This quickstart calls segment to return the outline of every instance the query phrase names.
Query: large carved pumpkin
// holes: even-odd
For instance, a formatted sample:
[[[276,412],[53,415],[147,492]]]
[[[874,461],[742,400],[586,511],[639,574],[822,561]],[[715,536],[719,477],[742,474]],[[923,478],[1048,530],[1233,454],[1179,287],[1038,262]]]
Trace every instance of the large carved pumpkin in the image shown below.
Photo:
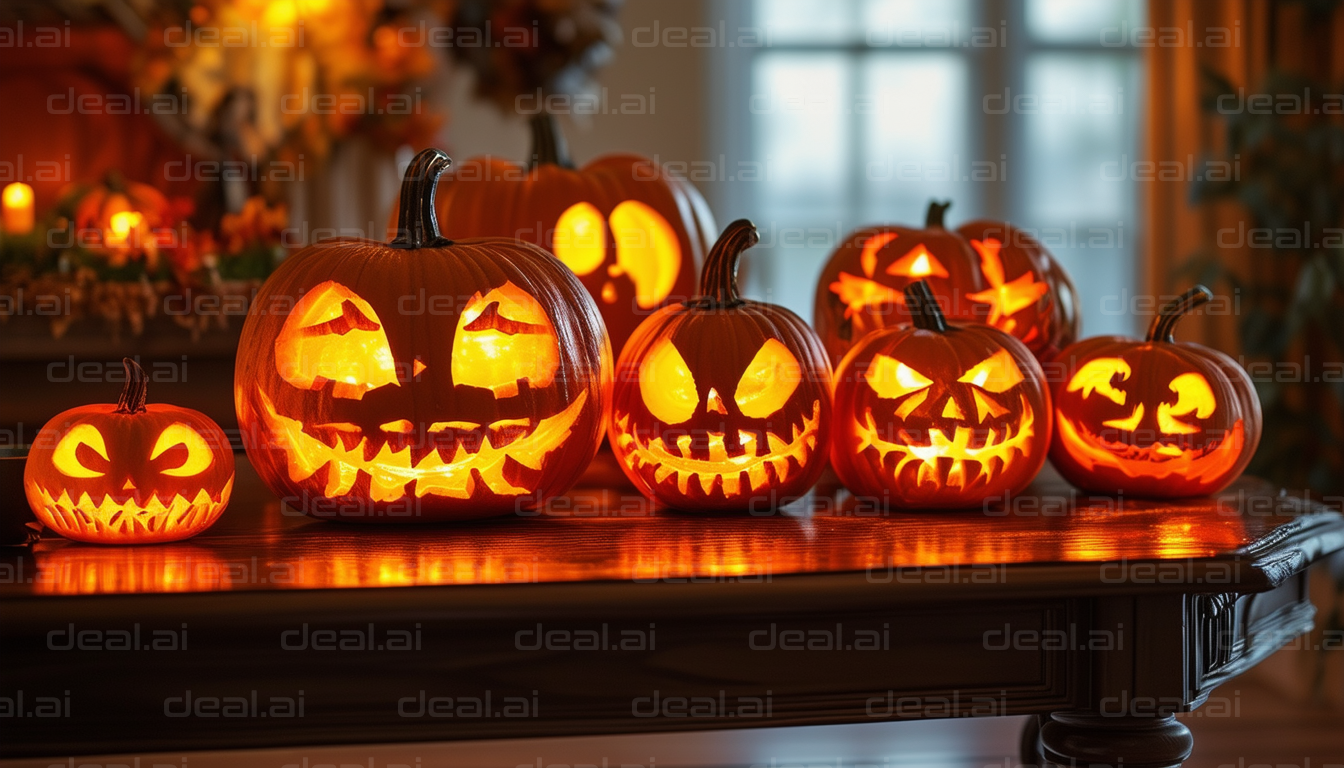
[[[84,542],[126,544],[174,541],[194,536],[214,523],[228,504],[234,477],[234,462],[228,438],[210,418],[194,410],[163,404],[146,404],[146,377],[139,365],[129,358],[124,360],[126,383],[118,403],[80,406],[57,415],[43,427],[29,453],[24,474],[25,491],[32,510],[45,525],[68,538]]]
[[[931,508],[971,507],[1021,490],[1037,475],[1047,456],[1051,429],[1050,394],[1040,365],[1021,342],[994,327],[978,324],[948,325],[928,284],[921,280],[906,287],[905,296],[912,327],[886,329],[868,335],[847,353],[836,373],[835,402],[836,420],[830,460],[839,478],[856,495],[902,507]]]
[[[707,205],[691,183],[671,177],[655,162],[629,153],[601,156],[578,170],[571,163],[553,116],[543,114],[532,119],[533,163],[526,167],[488,156],[470,159],[445,176],[436,205],[443,229],[459,237],[516,237],[550,250],[576,274],[597,303],[618,354],[636,326],[654,310],[694,295],[697,267],[714,239],[715,227]]]
[[[1184,314],[1212,298],[1207,288],[1197,286],[1160,309],[1144,341],[1111,335],[1086,339],[1063,350],[1056,362],[1066,365],[1066,375],[1053,384],[1057,419],[1051,454],[1052,462],[1071,483],[1090,491],[1152,497],[1178,497],[1212,494],[1237,479],[1253,455],[1261,433],[1261,408],[1249,375],[1225,354],[1197,344],[1174,342],[1173,328]]]
[[[593,457],[599,444],[610,391],[611,351],[599,312],[573,274],[544,250],[525,242],[495,238],[450,241],[440,235],[433,207],[434,186],[450,160],[438,150],[424,150],[408,169],[402,190],[399,234],[390,244],[354,238],[322,241],[286,259],[256,295],[240,341],[235,386],[236,405],[248,455],[266,483],[291,506],[318,517],[363,522],[423,522],[506,514],[537,505],[570,487]]]
[[[759,241],[755,227],[745,219],[729,225],[709,255],[701,278],[701,297],[657,311],[636,329],[619,360],[609,441],[622,468],[633,483],[650,498],[681,509],[767,511],[805,493],[815,483],[824,467],[831,419],[830,367],[819,340],[802,319],[783,307],[740,298],[735,277],[740,253]]]
[[[1077,337],[1079,313],[1076,294],[1068,275],[1042,244],[1021,230],[1005,223],[977,219],[949,232],[944,226],[944,215],[950,203],[931,202],[924,229],[895,226],[868,227],[852,233],[832,255],[823,270],[817,286],[814,320],[834,363],[868,332],[910,322],[903,301],[903,288],[920,279],[928,283],[947,316],[959,322],[983,322],[1013,335],[1025,344],[1039,360],[1045,360]]]

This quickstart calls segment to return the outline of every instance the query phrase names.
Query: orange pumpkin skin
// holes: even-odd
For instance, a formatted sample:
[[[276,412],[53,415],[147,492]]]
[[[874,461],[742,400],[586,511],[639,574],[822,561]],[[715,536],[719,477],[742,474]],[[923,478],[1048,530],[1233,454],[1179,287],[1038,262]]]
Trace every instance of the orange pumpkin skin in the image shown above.
[[[1212,298],[1206,287],[1198,286],[1161,309],[1144,341],[1118,336],[1092,337],[1064,349],[1056,360],[1064,372],[1053,384],[1057,423],[1051,450],[1051,462],[1075,486],[1098,493],[1170,498],[1213,494],[1235,481],[1249,462],[1260,439],[1262,420],[1260,404],[1249,375],[1228,356],[1199,344],[1175,342],[1171,334],[1177,320],[1186,312]]]
[[[836,372],[835,401],[836,423],[831,453],[832,465],[841,481],[857,496],[898,507],[925,508],[965,508],[1019,492],[1035,478],[1046,458],[1051,434],[1051,413],[1048,386],[1040,365],[1022,343],[1000,330],[980,324],[947,325],[928,285],[918,281],[905,289],[913,327],[889,328],[868,335],[847,353]]]
[[[654,312],[632,335],[618,362],[609,442],[625,474],[648,497],[671,507],[699,511],[769,511],[807,493],[824,469],[831,426],[831,368],[819,340],[807,324],[786,308],[739,298],[735,275],[739,254],[759,240],[754,226],[746,219],[729,224],[707,259],[698,298]]]
[[[138,365],[126,358],[127,384],[120,403],[81,406],[58,414],[42,428],[25,463],[24,488],[31,507],[43,524],[67,538],[90,543],[135,544],[175,541],[194,536],[211,526],[227,507],[234,479],[234,461],[229,441],[218,425],[198,411],[164,404],[145,404],[145,375]]]
[[[611,351],[599,312],[576,278],[548,253],[531,244],[499,238],[450,241],[440,235],[433,211],[433,188],[450,159],[438,150],[425,150],[408,168],[401,205],[401,233],[390,244],[353,238],[322,241],[286,259],[258,292],[241,335],[235,380],[235,402],[246,451],[264,481],[290,506],[317,517],[355,522],[407,523],[465,519],[507,514],[535,507],[570,487],[597,452],[610,395]]]
[[[925,229],[896,226],[867,227],[852,233],[834,252],[823,269],[817,287],[814,317],[819,333],[834,363],[866,333],[910,322],[903,300],[903,288],[920,279],[928,283],[947,317],[959,323],[986,323],[1009,333],[1027,345],[1038,360],[1046,360],[1077,337],[1079,312],[1076,293],[1066,272],[1040,243],[1023,231],[1005,223],[983,220],[972,221],[953,231],[943,228],[942,217],[950,204],[931,202]]]
[[[630,153],[601,156],[578,170],[571,165],[551,115],[540,115],[532,121],[535,163],[529,167],[486,156],[470,159],[446,175],[438,197],[437,210],[443,229],[459,237],[515,237],[548,249],[574,271],[599,307],[618,354],[637,325],[654,310],[694,296],[697,268],[714,239],[715,228],[709,208],[692,183],[671,177],[653,161]]]

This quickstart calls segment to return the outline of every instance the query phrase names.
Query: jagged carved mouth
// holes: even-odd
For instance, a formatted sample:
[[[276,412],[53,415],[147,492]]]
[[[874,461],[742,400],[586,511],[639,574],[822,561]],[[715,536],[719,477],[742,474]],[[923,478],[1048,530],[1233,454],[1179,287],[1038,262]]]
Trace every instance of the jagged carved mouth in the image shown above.
[[[1162,479],[1175,475],[1197,482],[1215,479],[1230,470],[1236,463],[1241,453],[1245,438],[1243,421],[1239,419],[1222,439],[1198,449],[1184,448],[1158,441],[1143,447],[1110,440],[1070,420],[1057,411],[1057,421],[1062,443],[1068,454],[1088,471],[1100,466],[1114,469],[1132,478]]]
[[[918,485],[966,489],[978,483],[987,483],[1027,455],[1029,443],[1034,439],[1034,410],[1023,396],[1021,416],[1016,426],[1008,425],[999,429],[958,426],[954,428],[950,437],[942,429],[929,428],[924,435],[902,429],[897,432],[898,442],[881,438],[871,408],[857,428],[860,440],[857,450],[873,449],[877,451],[884,466],[890,453],[897,456],[892,474],[898,481],[908,465],[916,465],[915,478]]]
[[[232,476],[217,497],[202,488],[191,499],[179,493],[163,501],[156,492],[142,503],[131,496],[104,495],[96,502],[86,491],[73,500],[68,490],[62,490],[61,495],[55,498],[45,489],[38,489],[42,510],[55,524],[49,524],[53,528],[89,534],[114,534],[128,537],[150,535],[168,536],[178,532],[192,532],[209,526],[223,510],[231,493],[233,481]]]
[[[654,482],[659,484],[675,474],[679,493],[687,494],[694,479],[708,497],[717,487],[725,498],[742,495],[745,487],[754,492],[786,480],[796,471],[801,470],[816,449],[820,422],[821,401],[814,401],[811,416],[804,416],[803,423],[792,427],[792,436],[788,440],[766,430],[764,444],[752,430],[738,430],[738,448],[730,448],[723,433],[709,432],[703,442],[707,458],[694,457],[693,437],[687,434],[677,437],[675,449],[669,448],[662,438],[640,439],[629,429],[630,416],[624,413],[617,418],[620,451],[628,467],[636,471],[646,466],[653,468]]]
[[[481,485],[497,496],[517,496],[532,493],[534,489],[520,485],[518,466],[540,473],[547,456],[565,443],[585,405],[588,393],[584,390],[564,411],[535,423],[512,420],[483,425],[464,422],[441,422],[428,429],[451,437],[411,446],[406,439],[379,436],[375,440],[357,430],[314,427],[326,434],[326,440],[310,433],[300,421],[279,414],[266,394],[259,389],[262,419],[284,449],[290,480],[302,483],[324,466],[328,467],[324,495],[333,498],[349,494],[361,473],[369,477],[369,498],[378,503],[401,500],[409,490],[417,499],[430,495],[470,500]]]

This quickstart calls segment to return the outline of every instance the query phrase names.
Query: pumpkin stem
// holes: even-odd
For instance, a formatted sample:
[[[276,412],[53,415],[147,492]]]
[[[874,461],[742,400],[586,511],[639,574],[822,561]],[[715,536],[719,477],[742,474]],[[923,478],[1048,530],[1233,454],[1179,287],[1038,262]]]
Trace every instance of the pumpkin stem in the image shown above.
[[[532,154],[528,170],[530,171],[543,164],[554,164],[566,169],[574,169],[568,150],[566,141],[555,117],[549,113],[542,112],[529,119],[532,143]]]
[[[123,359],[123,364],[126,375],[126,381],[117,404],[116,414],[137,414],[146,412],[147,390],[147,377],[141,366],[134,360],[128,357]]]
[[[1150,326],[1147,338],[1148,342],[1161,341],[1174,342],[1174,327],[1186,313],[1212,300],[1213,295],[1209,289],[1202,285],[1197,285],[1162,307]]]
[[[451,245],[451,241],[441,235],[435,209],[436,191],[440,176],[453,163],[448,155],[440,150],[431,148],[420,151],[412,161],[404,176],[400,194],[397,235],[389,244],[392,248],[407,249],[416,249]]]
[[[759,242],[759,235],[753,223],[745,218],[734,221],[726,227],[708,254],[701,277],[700,292],[712,307],[719,308],[731,307],[743,303],[738,290],[737,273],[741,253]]]
[[[915,327],[922,330],[929,330],[941,333],[948,331],[948,325],[938,302],[926,281],[920,280],[905,286],[904,293],[906,305]]]
[[[950,200],[942,202],[931,200],[927,209],[925,225],[925,229],[941,229],[945,228],[944,218],[947,210],[951,207],[952,203]]]

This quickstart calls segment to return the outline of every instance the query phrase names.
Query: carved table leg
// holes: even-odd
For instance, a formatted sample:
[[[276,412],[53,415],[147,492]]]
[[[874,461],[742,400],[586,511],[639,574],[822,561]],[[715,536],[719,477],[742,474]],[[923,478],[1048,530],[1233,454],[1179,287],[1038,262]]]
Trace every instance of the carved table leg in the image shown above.
[[[1123,766],[1127,768],[1176,768],[1192,753],[1193,741],[1191,731],[1171,715],[1147,717],[1107,717],[1085,713],[1056,713],[1043,723],[1040,733],[1042,752],[1047,762],[1065,766]]]

